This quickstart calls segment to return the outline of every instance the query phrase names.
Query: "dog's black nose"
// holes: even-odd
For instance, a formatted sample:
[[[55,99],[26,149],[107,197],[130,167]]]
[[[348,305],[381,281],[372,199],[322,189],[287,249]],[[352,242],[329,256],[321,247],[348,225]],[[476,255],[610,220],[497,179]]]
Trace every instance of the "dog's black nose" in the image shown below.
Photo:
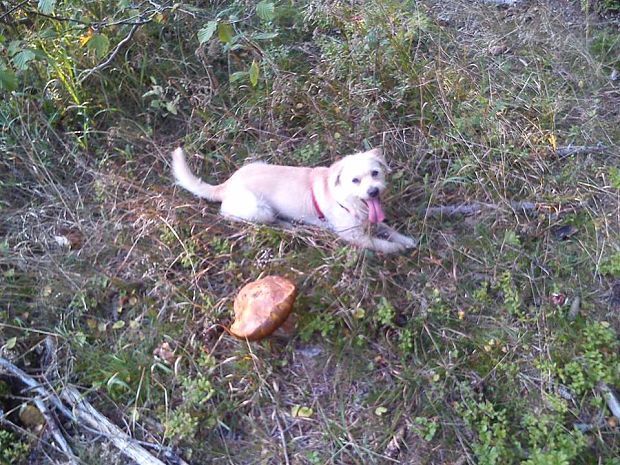
[[[370,196],[368,197],[374,198],[378,196],[379,194],[379,190],[377,187],[373,187],[368,189],[367,194]]]

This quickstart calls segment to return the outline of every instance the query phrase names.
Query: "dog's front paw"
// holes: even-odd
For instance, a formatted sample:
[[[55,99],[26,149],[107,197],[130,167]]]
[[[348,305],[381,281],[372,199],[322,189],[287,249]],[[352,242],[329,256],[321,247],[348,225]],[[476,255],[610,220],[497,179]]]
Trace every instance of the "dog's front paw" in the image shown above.
[[[372,249],[376,250],[383,253],[390,254],[395,254],[404,252],[407,248],[403,243],[383,240],[379,240],[375,239]]]
[[[415,248],[418,246],[418,242],[416,239],[406,236],[402,236],[401,240],[399,241],[405,248],[410,249]]]

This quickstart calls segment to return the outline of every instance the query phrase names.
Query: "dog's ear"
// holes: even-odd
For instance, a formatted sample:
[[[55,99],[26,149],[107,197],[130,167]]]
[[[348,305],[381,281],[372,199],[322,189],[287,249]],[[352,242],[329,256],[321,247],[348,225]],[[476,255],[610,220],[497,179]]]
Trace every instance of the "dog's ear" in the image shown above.
[[[329,168],[329,175],[328,173],[329,184],[335,186],[339,185],[341,181],[340,179],[344,166],[343,159],[341,159],[332,164]]]
[[[386,173],[390,173],[391,171],[384,157],[382,148],[375,148],[365,152],[373,158],[377,160],[382,166],[385,169]]]

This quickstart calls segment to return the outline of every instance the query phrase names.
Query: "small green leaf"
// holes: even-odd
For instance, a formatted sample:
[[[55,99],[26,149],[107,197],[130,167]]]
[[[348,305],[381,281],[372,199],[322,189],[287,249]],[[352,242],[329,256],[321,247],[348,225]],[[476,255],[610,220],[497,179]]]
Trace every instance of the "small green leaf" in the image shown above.
[[[256,9],[256,13],[259,17],[265,21],[272,21],[275,17],[275,6],[273,2],[263,0],[257,4]]]
[[[230,75],[229,80],[230,84],[231,83],[238,81],[247,77],[249,73],[246,71],[238,71],[240,72],[236,72]]]
[[[6,37],[4,35],[0,34],[0,44],[5,42],[6,41]]]
[[[112,329],[120,329],[124,327],[125,326],[125,322],[122,320],[118,320],[112,325]]]
[[[198,31],[198,40],[200,44],[202,44],[210,40],[213,35],[218,27],[218,21],[209,21],[203,28]]]
[[[616,167],[610,167],[608,173],[609,178],[610,182],[612,188],[620,190],[620,168]]]
[[[106,386],[109,392],[111,392],[112,391],[114,387],[119,386],[128,390],[131,389],[128,383],[119,377],[119,373],[115,373],[112,377],[107,380]]]
[[[255,87],[256,87],[258,83],[260,71],[259,66],[256,60],[254,60],[250,68],[249,73],[250,82],[254,88]]]
[[[9,350],[14,348],[16,346],[17,338],[15,337],[11,337],[13,338],[8,339],[5,345],[5,348]]]
[[[38,3],[38,8],[41,13],[45,14],[49,14],[53,13],[56,2],[56,0],[39,0]]]
[[[233,40],[234,32],[233,28],[231,24],[227,22],[221,22],[217,24],[217,31],[219,39],[225,44],[231,43]]]
[[[383,416],[388,410],[387,408],[383,406],[380,406],[376,408],[374,412],[376,416]]]
[[[291,413],[293,417],[306,418],[308,418],[312,416],[314,412],[312,408],[307,407],[298,405],[296,405],[292,407]]]
[[[14,91],[17,87],[18,82],[15,73],[10,70],[5,68],[6,69],[0,69],[0,89],[8,91]]]
[[[12,60],[15,68],[21,71],[28,69],[28,62],[35,58],[35,54],[31,49],[26,49],[19,52],[13,56]]]
[[[177,110],[177,103],[176,101],[170,102],[169,101],[165,103],[165,107],[168,112],[174,115],[177,115],[178,111]]]
[[[104,57],[108,52],[110,43],[108,37],[104,34],[96,34],[87,42],[87,48],[92,51],[94,51],[96,57],[100,59]]]
[[[270,40],[276,38],[279,34],[276,32],[265,32],[261,33],[258,33],[251,36],[252,40]]]

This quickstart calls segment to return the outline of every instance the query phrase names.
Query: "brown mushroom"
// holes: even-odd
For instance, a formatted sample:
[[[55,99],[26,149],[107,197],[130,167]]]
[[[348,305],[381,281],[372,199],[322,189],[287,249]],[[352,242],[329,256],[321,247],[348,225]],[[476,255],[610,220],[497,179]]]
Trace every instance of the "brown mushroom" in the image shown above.
[[[234,302],[235,320],[229,330],[231,334],[241,339],[252,341],[258,340],[269,336],[286,321],[293,308],[293,304],[297,295],[296,285],[290,280],[281,276],[268,276],[262,279],[249,283],[240,290]]]

